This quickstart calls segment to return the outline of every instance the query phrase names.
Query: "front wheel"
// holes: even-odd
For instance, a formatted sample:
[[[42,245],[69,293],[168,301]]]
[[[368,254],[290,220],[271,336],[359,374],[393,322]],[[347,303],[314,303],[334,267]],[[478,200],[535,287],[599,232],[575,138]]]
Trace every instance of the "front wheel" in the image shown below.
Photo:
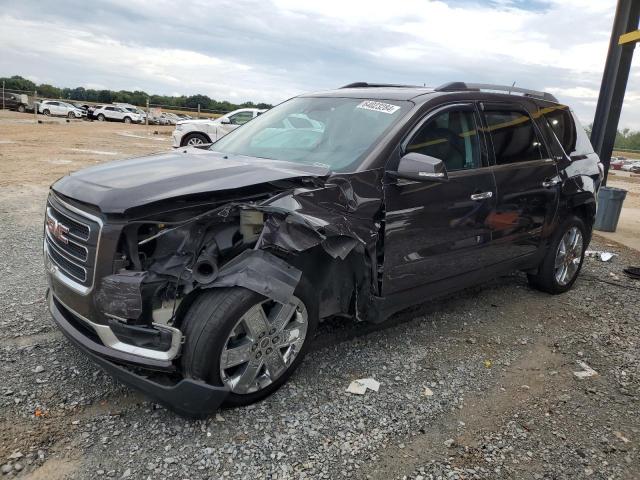
[[[105,121],[105,116],[103,114],[99,114],[97,117],[97,120],[102,122]]]
[[[299,287],[294,295],[285,306],[252,291],[239,287],[229,288],[216,288],[202,292],[190,308],[186,316],[183,329],[186,339],[182,361],[182,365],[185,376],[202,380],[215,385],[225,385],[231,390],[224,404],[230,406],[248,405],[264,398],[274,392],[288,379],[304,357],[318,322],[317,307],[305,289]]]
[[[129,117],[125,117],[123,121],[124,121],[125,124],[130,124],[131,122],[131,118]]]
[[[587,245],[588,233],[583,221],[577,217],[571,217],[560,226],[554,236],[539,269],[537,274],[529,274],[528,279],[531,286],[542,291],[554,294],[564,293],[572,287],[577,278],[582,266]]]
[[[69,112],[67,116],[70,119],[75,119],[76,117],[74,113],[73,112]]]
[[[46,116],[50,116],[50,111],[48,109],[44,109],[42,113]]]
[[[25,113],[26,109],[27,108],[23,105],[19,105],[17,111],[21,113]]]

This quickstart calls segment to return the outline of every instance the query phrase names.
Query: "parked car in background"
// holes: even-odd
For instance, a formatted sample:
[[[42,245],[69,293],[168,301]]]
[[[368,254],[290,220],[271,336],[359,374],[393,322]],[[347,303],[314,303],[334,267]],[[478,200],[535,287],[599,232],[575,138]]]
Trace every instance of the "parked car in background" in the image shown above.
[[[133,106],[123,106],[120,108],[123,108],[128,111],[132,113],[135,113],[139,115],[141,120],[141,123],[145,123],[147,115],[146,114],[143,110],[137,107]]]
[[[23,94],[13,93],[9,92],[5,92],[1,99],[0,108],[3,104],[5,109],[23,112],[27,110],[28,104],[28,99],[27,95]]]
[[[46,116],[64,116],[70,118],[81,118],[86,115],[86,111],[83,110],[69,103],[55,100],[43,100],[38,103],[38,112]]]
[[[156,125],[172,125],[171,121],[169,117],[167,117],[165,113],[154,113],[152,110],[150,113],[149,120],[149,124]]]
[[[212,143],[216,141],[220,138],[264,112],[264,109],[248,108],[233,111],[213,120],[208,119],[198,120],[179,121],[172,135],[174,148]]]
[[[141,115],[136,112],[132,112],[122,107],[114,105],[107,105],[93,111],[93,116],[99,121],[120,121],[128,124],[131,123],[141,123],[142,119]]]

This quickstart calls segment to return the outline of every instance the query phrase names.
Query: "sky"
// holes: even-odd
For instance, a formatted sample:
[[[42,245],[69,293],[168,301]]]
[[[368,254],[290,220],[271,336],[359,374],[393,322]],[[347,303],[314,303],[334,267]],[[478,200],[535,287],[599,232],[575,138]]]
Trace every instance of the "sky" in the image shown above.
[[[436,86],[451,81],[504,84],[549,91],[574,108],[584,125],[592,122],[615,10],[615,0],[359,0],[107,0],[103,1],[61,0],[50,2],[27,0],[0,0],[0,76],[21,75],[38,83],[49,83],[56,86],[140,90],[158,94],[177,95],[206,94],[213,98],[238,103],[246,101],[277,103],[304,92],[330,89],[356,81]],[[636,53],[619,126],[640,130],[640,62]]]

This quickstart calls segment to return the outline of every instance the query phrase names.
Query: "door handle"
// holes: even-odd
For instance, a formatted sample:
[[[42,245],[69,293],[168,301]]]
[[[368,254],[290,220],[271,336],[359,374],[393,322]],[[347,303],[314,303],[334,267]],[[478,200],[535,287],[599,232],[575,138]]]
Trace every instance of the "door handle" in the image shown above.
[[[471,200],[476,201],[487,199],[492,197],[494,192],[490,191],[486,191],[488,192],[475,193],[470,196]]]
[[[562,182],[561,181],[560,179],[547,179],[542,182],[542,186],[546,188],[550,188]]]

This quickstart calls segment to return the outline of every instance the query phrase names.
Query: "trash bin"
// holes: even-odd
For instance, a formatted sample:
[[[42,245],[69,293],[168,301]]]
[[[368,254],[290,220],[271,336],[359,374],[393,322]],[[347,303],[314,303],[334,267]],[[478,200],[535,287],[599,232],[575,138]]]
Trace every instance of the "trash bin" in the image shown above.
[[[607,232],[615,232],[623,204],[627,191],[619,188],[602,186],[598,194],[598,203],[597,212],[594,224],[594,229]]]

